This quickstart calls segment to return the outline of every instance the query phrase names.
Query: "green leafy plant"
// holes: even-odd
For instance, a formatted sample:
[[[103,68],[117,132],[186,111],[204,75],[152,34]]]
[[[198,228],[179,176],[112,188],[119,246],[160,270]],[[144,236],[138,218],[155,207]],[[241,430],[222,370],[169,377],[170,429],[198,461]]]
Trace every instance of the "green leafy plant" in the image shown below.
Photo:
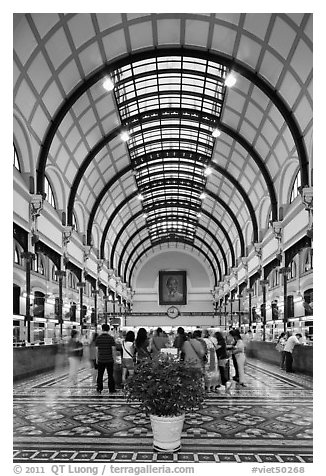
[[[142,409],[145,413],[160,416],[176,416],[192,410],[196,408],[201,408],[204,398],[205,392],[203,387],[202,372],[189,364],[178,360],[174,357],[170,355],[157,355],[153,360],[145,361],[138,365],[134,375],[127,380],[125,387],[125,392],[128,402],[135,401],[139,401]]]

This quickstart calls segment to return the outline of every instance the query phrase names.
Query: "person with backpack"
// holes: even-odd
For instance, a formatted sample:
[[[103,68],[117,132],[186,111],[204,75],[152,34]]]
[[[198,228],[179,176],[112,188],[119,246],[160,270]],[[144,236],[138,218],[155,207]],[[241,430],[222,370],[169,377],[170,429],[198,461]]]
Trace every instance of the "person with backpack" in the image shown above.
[[[196,329],[193,334],[192,338],[184,342],[182,351],[183,350],[185,357],[185,362],[189,362],[196,368],[201,369],[204,373],[204,369],[207,358],[206,356],[207,350],[205,342],[201,338],[201,331]]]

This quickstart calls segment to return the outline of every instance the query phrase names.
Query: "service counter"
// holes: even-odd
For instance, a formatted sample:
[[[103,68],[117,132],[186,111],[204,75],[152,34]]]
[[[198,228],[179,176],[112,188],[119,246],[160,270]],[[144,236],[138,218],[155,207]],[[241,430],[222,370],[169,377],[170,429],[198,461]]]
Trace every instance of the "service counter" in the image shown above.
[[[38,345],[22,347],[13,347],[13,377],[14,381],[38,375],[44,372],[65,367],[68,366],[68,359],[66,354],[57,352],[58,349],[56,345],[51,345]],[[121,380],[122,368],[121,364],[114,364],[114,377],[117,388],[121,388]],[[84,346],[84,364],[89,366],[88,357],[87,346]]]
[[[279,366],[280,364],[281,354],[275,348],[276,344],[275,342],[257,341],[253,340],[246,346],[246,356],[256,358],[264,362],[271,363]],[[313,347],[308,345],[296,345],[293,351],[293,370],[309,375],[313,375]]]
[[[20,379],[33,376],[45,371],[55,369],[57,349],[56,345],[33,345],[35,346],[17,347],[13,347],[13,377],[14,381]]]

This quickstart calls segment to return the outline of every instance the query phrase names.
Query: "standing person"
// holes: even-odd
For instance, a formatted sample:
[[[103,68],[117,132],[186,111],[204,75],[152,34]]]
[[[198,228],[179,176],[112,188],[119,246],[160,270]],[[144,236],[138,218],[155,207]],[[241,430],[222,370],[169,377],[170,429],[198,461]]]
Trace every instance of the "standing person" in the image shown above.
[[[116,357],[116,346],[114,338],[110,334],[109,336],[110,326],[107,324],[102,324],[102,334],[97,337],[95,344],[96,348],[97,362],[98,367],[97,386],[97,392],[101,393],[103,389],[103,377],[106,368],[108,377],[108,386],[110,394],[115,392],[115,381],[113,376],[114,364]]]
[[[128,375],[131,376],[134,374],[134,360],[135,346],[134,348],[135,335],[133,331],[128,331],[125,337],[124,341],[122,341],[122,384],[124,385]]]
[[[290,373],[294,373],[293,368],[292,370],[293,358],[293,352],[295,345],[301,344],[300,343],[299,338],[300,340],[303,336],[299,333],[298,332],[295,336],[293,335],[288,338],[285,344],[284,350],[285,356],[285,368],[286,372]]]
[[[160,351],[163,348],[167,347],[169,343],[168,338],[163,332],[162,328],[158,327],[155,333],[152,338],[150,345],[151,353],[152,351],[153,356],[157,355]]]
[[[89,346],[89,358],[92,371],[92,384],[95,384],[97,376],[97,372],[98,366],[96,362],[96,347],[95,343],[98,336],[98,332],[94,332],[91,339]]]
[[[70,385],[77,385],[77,377],[81,360],[83,355],[83,345],[78,339],[78,331],[74,329],[71,332],[71,337],[68,343],[67,348],[68,357],[69,365],[69,379]]]
[[[147,332],[145,328],[140,328],[137,333],[136,342],[135,340],[136,361],[138,363],[148,359],[151,359],[151,355],[149,349],[149,340],[147,334]]]
[[[233,366],[235,371],[235,375],[232,377],[234,381],[239,382],[239,376],[237,360],[235,354],[233,354],[233,351],[236,343],[235,336],[234,337],[235,330],[233,329],[232,328],[227,336],[226,342],[227,348],[231,353]]]
[[[235,338],[236,344],[233,350],[232,351],[232,355],[235,355],[236,360],[237,364],[239,380],[238,381],[239,385],[245,387],[245,373],[244,369],[245,361],[245,347],[243,342],[239,331],[235,330],[233,334],[234,338]]]
[[[286,336],[285,332],[282,332],[279,337],[275,348],[280,352],[281,356],[280,364],[280,368],[284,370],[285,368],[285,353],[284,349],[286,341]]]
[[[217,341],[216,341],[215,337],[211,336],[209,331],[206,329],[203,339],[206,345],[207,349],[207,361],[205,364],[205,385],[208,390],[212,391],[216,391],[219,386],[220,388],[220,383],[221,379],[220,374],[218,367],[217,357],[216,352]]]
[[[178,350],[178,357],[179,357],[181,361],[183,361],[185,356],[184,354],[183,347],[184,343],[187,339],[187,336],[183,327],[178,327],[177,331],[177,335],[174,341],[173,346],[177,348]]]
[[[183,350],[185,355],[184,362],[191,362],[193,367],[201,369],[204,373],[204,357],[206,353],[206,348],[205,350],[204,343],[200,340],[201,332],[197,330],[193,332],[193,337],[183,343]]]
[[[225,393],[230,394],[231,383],[230,379],[229,358],[226,346],[226,342],[222,333],[220,332],[216,332],[215,337],[217,341],[216,349],[216,353],[218,360],[218,365],[220,373],[221,379],[221,383],[225,388]]]

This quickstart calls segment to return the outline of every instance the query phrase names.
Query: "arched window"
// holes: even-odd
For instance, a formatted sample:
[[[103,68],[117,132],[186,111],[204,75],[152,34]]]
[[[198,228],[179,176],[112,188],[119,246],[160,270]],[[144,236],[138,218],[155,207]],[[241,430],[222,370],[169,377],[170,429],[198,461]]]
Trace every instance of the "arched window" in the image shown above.
[[[44,262],[41,256],[39,255],[37,255],[37,272],[42,275],[45,275],[45,269]]]
[[[52,206],[55,208],[56,208],[55,200],[53,190],[51,185],[47,177],[45,175],[44,190],[46,194],[46,199],[50,204]]]
[[[70,272],[68,276],[68,287],[72,288],[73,289],[77,289],[77,276],[72,272]]]
[[[301,170],[299,170],[297,174],[292,187],[290,199],[290,203],[292,203],[299,194],[299,190],[298,190],[301,185]]]
[[[278,269],[273,269],[271,273],[270,284],[271,287],[275,287],[279,285],[279,276]]]
[[[20,264],[20,255],[19,251],[17,247],[15,247],[14,254],[14,263],[16,264]]]
[[[306,253],[304,259],[304,267],[303,271],[306,272],[313,269],[313,257],[312,250],[309,248]]]
[[[36,259],[32,260],[31,264],[31,268],[33,271],[42,275],[45,275],[45,268],[44,261],[42,257],[39,253],[36,253]]]
[[[294,260],[292,260],[289,265],[290,271],[289,275],[289,279],[292,279],[296,277],[297,275],[297,268],[296,264]]]
[[[268,228],[272,227],[272,220],[273,222],[272,217],[272,210],[271,210],[269,215],[268,224]]]
[[[56,274],[57,269],[55,265],[53,265],[52,268],[52,280],[54,281],[58,281],[58,276]]]
[[[13,146],[14,152],[13,164],[16,169],[20,172],[21,172],[20,162],[19,159],[15,146]]]

